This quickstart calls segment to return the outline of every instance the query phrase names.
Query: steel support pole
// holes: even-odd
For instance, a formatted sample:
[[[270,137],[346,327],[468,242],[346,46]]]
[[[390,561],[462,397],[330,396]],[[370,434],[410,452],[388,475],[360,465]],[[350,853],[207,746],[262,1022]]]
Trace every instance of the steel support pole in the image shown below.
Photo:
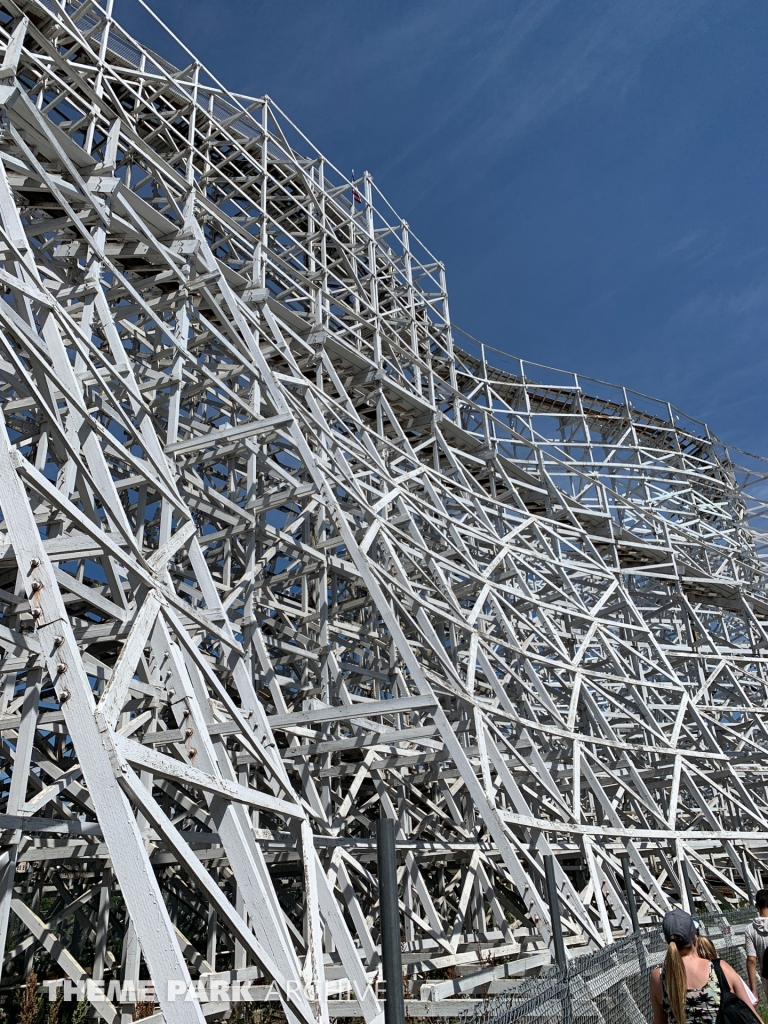
[[[556,964],[564,967],[566,963],[566,954],[563,936],[555,876],[553,855],[547,853],[543,858],[544,862],[547,896],[550,912],[553,947]]]
[[[742,874],[746,889],[749,896],[750,903],[754,902],[755,894],[755,890],[752,877],[749,871],[746,853],[742,850],[741,857],[741,862],[743,866]]]
[[[634,892],[632,886],[629,859],[629,854],[625,852],[621,854],[623,874],[623,878],[629,912],[632,923],[632,928],[633,932],[637,932],[639,928],[639,923],[637,907]]]
[[[380,818],[377,827],[377,852],[380,904],[382,963],[385,986],[385,1024],[405,1024],[405,1014],[402,966],[400,919],[398,901],[397,872],[395,837],[397,822],[391,818]]]
[[[694,901],[687,861],[683,860],[682,865],[682,873],[688,907],[688,912],[692,915],[694,915]]]

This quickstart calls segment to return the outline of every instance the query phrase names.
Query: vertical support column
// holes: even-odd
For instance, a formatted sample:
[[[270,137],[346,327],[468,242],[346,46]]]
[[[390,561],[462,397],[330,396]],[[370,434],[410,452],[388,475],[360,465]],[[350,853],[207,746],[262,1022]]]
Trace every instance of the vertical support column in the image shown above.
[[[261,215],[259,241],[257,246],[258,282],[261,288],[266,288],[266,269],[268,246],[268,223],[267,206],[268,184],[268,153],[269,131],[269,98],[266,94],[262,99],[262,134],[261,161],[261,188],[260,197]]]
[[[481,352],[482,376],[484,384],[484,393],[486,405],[486,409],[483,413],[484,429],[484,435],[490,457],[496,455],[496,428],[492,418],[493,406],[493,399],[489,379],[485,346],[481,344],[480,348]],[[495,496],[495,475],[490,473],[490,480],[492,492]]]
[[[123,984],[128,984],[128,991],[133,994],[133,999],[129,996],[127,1001],[123,1001],[120,1017],[121,1024],[131,1024],[135,1010],[135,1001],[140,979],[141,949],[136,928],[132,920],[129,920],[124,939],[122,963]]]
[[[750,903],[754,902],[756,892],[754,884],[754,880],[749,870],[746,849],[741,851],[742,874],[746,889],[749,897]]]
[[[92,975],[95,982],[103,980],[106,961],[109,927],[110,903],[112,892],[112,872],[110,867],[105,867],[101,880],[99,906],[97,916],[96,936],[94,946],[94,959]]]
[[[192,188],[194,185],[194,159],[196,147],[195,142],[196,123],[198,102],[198,92],[200,65],[196,60],[193,66],[193,88],[191,110],[189,115],[188,128],[188,147],[186,173],[187,184]]]
[[[380,818],[377,827],[377,854],[380,901],[382,961],[386,993],[385,1002],[385,1024],[405,1024],[405,1017],[398,898],[395,836],[397,824],[393,818]]]
[[[409,228],[407,222],[403,220],[401,224],[401,240],[403,248],[403,258],[404,270],[407,287],[407,297],[409,320],[410,344],[415,360],[413,367],[413,379],[414,387],[418,394],[421,394],[422,380],[421,368],[419,364],[420,359],[418,330],[416,314],[414,282],[413,284],[412,260],[410,249]]]
[[[631,919],[633,932],[639,931],[639,921],[636,901],[632,885],[629,860],[629,853],[623,852],[621,856],[624,885],[629,913]]]
[[[545,854],[543,858],[544,863],[547,898],[550,910],[551,928],[553,947],[556,962],[558,966],[564,967],[566,963],[566,954],[563,936],[555,876],[553,855]]]
[[[454,415],[456,424],[461,426],[461,401],[459,397],[458,381],[455,360],[446,282],[445,267],[440,261],[437,265],[439,276],[440,301],[445,328],[445,341],[448,360],[449,378],[451,387],[454,393]]]
[[[621,855],[623,877],[627,903],[631,919],[638,960],[638,970],[641,978],[648,978],[648,965],[645,947],[643,939],[643,934],[640,930],[636,900],[632,886],[630,867],[630,857],[628,851],[624,851]]]
[[[114,0],[107,0],[105,7],[105,17],[101,27],[101,36],[98,59],[98,69],[94,89],[95,96],[99,98],[103,97],[104,87],[103,83],[106,65],[106,57],[112,20],[112,13]],[[83,148],[88,156],[92,155],[92,150],[97,116],[99,112],[98,104],[94,101],[91,105],[91,115],[86,132],[86,136]]]
[[[6,813],[13,815],[19,814],[25,801],[38,714],[39,701],[42,684],[42,673],[40,669],[31,669],[28,674],[22,710],[22,720],[18,731],[13,768],[9,790]],[[9,846],[9,859],[0,876],[0,976],[3,968],[3,958],[8,930],[10,909],[18,860],[18,851],[22,833],[15,831]]]
[[[383,357],[381,339],[381,327],[379,313],[377,250],[375,237],[374,218],[372,200],[372,178],[367,170],[363,176],[364,198],[365,198],[366,230],[368,238],[368,253],[369,291],[371,308],[374,324],[373,351],[373,359],[377,366],[382,366]]]
[[[570,981],[559,906],[555,876],[554,859],[553,854],[544,854],[543,858],[545,873],[546,888],[551,917],[550,922],[552,941],[556,964],[561,975],[562,983],[562,1024],[573,1024],[573,1008],[570,990]]]
[[[216,971],[218,933],[218,920],[215,907],[214,905],[209,905],[208,920],[208,932],[206,944],[206,958],[212,970]]]
[[[687,859],[681,857],[680,862],[682,879],[684,886],[688,912],[692,915],[695,913],[693,895],[688,867]]]

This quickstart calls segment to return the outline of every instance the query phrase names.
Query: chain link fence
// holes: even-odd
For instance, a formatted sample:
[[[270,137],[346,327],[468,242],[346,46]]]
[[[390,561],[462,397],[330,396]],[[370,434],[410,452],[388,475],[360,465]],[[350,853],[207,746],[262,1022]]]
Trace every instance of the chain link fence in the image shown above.
[[[649,993],[649,972],[663,962],[667,949],[659,923],[643,927],[635,933],[607,947],[570,960],[565,967],[550,966],[541,976],[523,980],[507,991],[486,1001],[459,1017],[459,1024],[630,1024],[648,1024],[652,1017]],[[755,911],[747,907],[725,915],[713,914],[699,916],[700,934],[709,936],[719,956],[731,964],[742,977],[747,977],[742,926],[752,919]]]

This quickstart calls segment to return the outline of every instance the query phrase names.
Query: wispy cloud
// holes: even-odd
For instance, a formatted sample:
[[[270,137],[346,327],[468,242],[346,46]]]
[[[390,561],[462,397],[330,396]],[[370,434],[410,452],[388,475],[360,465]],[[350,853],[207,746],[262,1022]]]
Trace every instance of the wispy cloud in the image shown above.
[[[768,262],[764,261],[747,283],[700,290],[680,305],[670,318],[662,333],[667,345],[668,357],[660,372],[668,378],[662,385],[681,397],[677,401],[692,408],[695,402],[696,414],[707,420],[718,435],[737,444],[749,446],[752,427],[747,409],[756,412],[765,405],[764,390],[768,369]]]
[[[486,92],[496,95],[495,80],[503,78],[509,64],[538,30],[561,4],[562,0],[538,0],[538,2],[520,3],[511,15],[509,7],[501,5],[445,5],[442,26],[442,46],[431,51],[429,59],[420,61],[415,53],[410,69],[410,90],[418,89],[438,68],[454,61],[463,65],[461,76],[457,75],[443,94],[442,108],[436,111],[422,130],[385,162],[381,170],[385,175],[412,159],[417,152],[443,154],[443,147],[439,145],[434,152],[434,142],[451,126],[450,138],[470,139],[476,132],[477,115],[469,116],[478,100],[481,107],[487,106]],[[401,53],[402,46],[417,37],[410,25],[400,25],[389,41]]]
[[[740,324],[739,336],[743,337],[745,331],[758,331],[761,337],[765,335],[768,321],[768,269],[764,269],[761,275],[743,287],[730,289],[723,289],[715,292],[701,291],[678,309],[670,321],[670,327],[700,328],[717,322],[739,320]]]
[[[532,130],[537,129],[578,102],[616,103],[632,88],[650,51],[702,6],[701,0],[684,3],[670,3],[666,0],[646,0],[642,5],[630,0],[582,7],[580,16],[574,19],[571,8],[557,0],[524,8],[499,31],[494,31],[476,87],[466,93],[424,139],[428,142],[453,117],[457,123],[452,138],[426,158],[434,166],[447,166],[469,152],[477,162],[491,161]],[[388,171],[407,159],[418,146],[410,146],[384,167]],[[483,102],[472,118],[461,117],[479,94]],[[554,24],[562,18],[571,30],[565,37]],[[525,46],[534,41],[535,61],[528,59]]]
[[[662,248],[659,254],[659,259],[663,261],[674,260],[681,261],[696,266],[700,266],[718,255],[723,253],[726,248],[726,241],[722,233],[716,238],[712,230],[701,228],[689,232]]]

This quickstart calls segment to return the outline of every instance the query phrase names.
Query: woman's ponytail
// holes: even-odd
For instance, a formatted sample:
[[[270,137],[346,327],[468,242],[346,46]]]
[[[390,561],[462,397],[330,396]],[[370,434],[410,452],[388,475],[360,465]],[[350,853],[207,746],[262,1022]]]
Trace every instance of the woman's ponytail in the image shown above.
[[[718,958],[716,948],[710,939],[705,936],[697,936],[697,951],[699,956],[708,960],[713,961]]]
[[[671,1010],[677,1024],[686,1024],[686,1000],[687,978],[684,964],[680,953],[680,949],[675,940],[677,936],[673,936],[669,943],[665,961],[665,975],[664,979]]]

